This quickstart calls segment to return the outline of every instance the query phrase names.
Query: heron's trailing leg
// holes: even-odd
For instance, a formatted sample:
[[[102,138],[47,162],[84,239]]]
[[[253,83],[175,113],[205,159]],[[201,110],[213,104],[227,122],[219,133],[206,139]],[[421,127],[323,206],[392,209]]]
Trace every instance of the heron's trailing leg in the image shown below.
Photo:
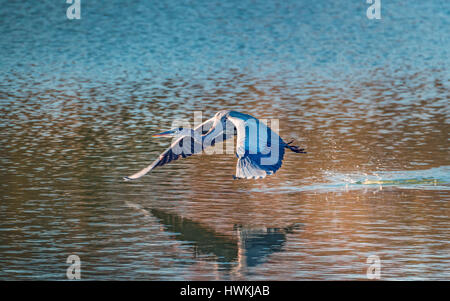
[[[300,147],[293,145],[289,145],[295,141],[293,140],[291,140],[291,141],[285,144],[285,147],[296,153],[308,153],[304,151],[304,148],[298,148]]]

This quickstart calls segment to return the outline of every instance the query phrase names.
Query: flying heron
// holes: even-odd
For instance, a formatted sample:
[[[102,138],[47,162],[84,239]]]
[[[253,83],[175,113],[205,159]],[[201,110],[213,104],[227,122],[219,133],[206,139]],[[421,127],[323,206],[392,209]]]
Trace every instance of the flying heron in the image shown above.
[[[133,180],[141,177],[155,168],[164,165],[181,157],[184,158],[203,151],[207,147],[237,135],[236,150],[237,162],[235,178],[255,179],[262,178],[275,173],[281,166],[286,148],[296,153],[306,153],[303,148],[297,146],[291,145],[292,141],[287,143],[265,124],[256,118],[247,114],[234,111],[222,110],[215,114],[215,116],[194,128],[185,128],[181,127],[157,134],[152,137],[175,137],[174,141],[169,148],[164,151],[153,163],[140,171],[130,176],[124,177],[124,180]]]

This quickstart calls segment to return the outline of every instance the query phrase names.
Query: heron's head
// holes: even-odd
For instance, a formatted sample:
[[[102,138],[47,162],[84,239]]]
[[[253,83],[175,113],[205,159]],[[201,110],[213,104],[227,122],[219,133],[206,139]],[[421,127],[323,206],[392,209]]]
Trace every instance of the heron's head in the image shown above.
[[[217,112],[214,117],[217,120],[225,120],[228,116],[230,112],[231,111],[226,110],[222,110],[218,112]]]
[[[187,135],[191,133],[191,129],[180,127],[178,127],[167,131],[152,135],[152,137],[178,137]]]

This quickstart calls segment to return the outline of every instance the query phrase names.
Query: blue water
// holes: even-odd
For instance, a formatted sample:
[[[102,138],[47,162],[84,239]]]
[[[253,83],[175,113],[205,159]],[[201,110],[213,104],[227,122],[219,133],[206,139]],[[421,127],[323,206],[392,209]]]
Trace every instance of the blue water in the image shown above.
[[[65,13],[68,5],[61,1],[1,1],[2,9],[0,13],[2,42],[0,68],[1,81],[14,80],[17,85],[37,81],[48,88],[55,82],[68,81],[74,88],[86,85],[83,81],[96,80],[101,82],[122,81],[145,81],[147,85],[158,85],[169,79],[181,78],[207,85],[207,77],[228,76],[233,73],[257,74],[262,80],[277,76],[281,80],[295,80],[306,78],[312,74],[331,80],[348,76],[370,78],[381,68],[385,74],[408,75],[431,70],[448,78],[449,72],[447,66],[450,46],[447,29],[449,25],[449,5],[447,1],[383,1],[381,20],[369,20],[366,16],[367,3],[362,1],[171,1],[81,1],[81,20],[68,20]],[[121,99],[117,94],[110,97]]]
[[[81,20],[67,20],[65,1],[0,1],[0,188],[0,279],[66,279],[67,257],[74,253],[82,259],[82,279],[205,280],[338,280],[347,279],[366,280],[367,256],[381,256],[383,280],[450,279],[450,223],[449,166],[450,90],[449,51],[450,5],[448,1],[382,1],[380,21],[366,18],[366,0],[339,1],[323,0],[205,1],[81,0]],[[171,142],[152,139],[151,134],[167,129],[175,118],[193,119],[193,111],[201,111],[206,120],[222,109],[236,110],[262,118],[279,118],[281,136],[305,148],[308,154],[288,153],[278,174],[261,181],[232,181],[236,163],[233,156],[193,156],[158,169],[135,182],[125,183],[121,178],[141,169],[160,154]]]

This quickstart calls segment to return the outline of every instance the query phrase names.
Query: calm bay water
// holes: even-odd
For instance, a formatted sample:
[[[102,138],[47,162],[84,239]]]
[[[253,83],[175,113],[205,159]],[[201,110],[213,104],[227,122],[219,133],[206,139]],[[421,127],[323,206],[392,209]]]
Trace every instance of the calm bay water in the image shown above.
[[[66,279],[67,257],[72,254],[80,256],[82,279],[206,280],[223,279],[241,280],[366,279],[367,259],[372,254],[380,257],[382,280],[450,279],[450,257],[449,48],[450,7],[446,1],[382,1],[382,20],[367,20],[365,1],[116,1],[82,1],[82,20],[67,20],[65,1],[0,1],[1,58],[0,63],[0,188],[0,279]],[[279,118],[281,136],[306,148],[307,154],[288,153],[277,175],[258,181],[233,181],[236,159],[233,155],[193,156],[158,169],[135,182],[123,182],[121,178],[146,166],[166,148],[171,140],[150,138],[156,132],[167,129],[176,117],[193,121],[193,111],[201,111],[205,119],[222,109],[238,110],[262,118]]]

